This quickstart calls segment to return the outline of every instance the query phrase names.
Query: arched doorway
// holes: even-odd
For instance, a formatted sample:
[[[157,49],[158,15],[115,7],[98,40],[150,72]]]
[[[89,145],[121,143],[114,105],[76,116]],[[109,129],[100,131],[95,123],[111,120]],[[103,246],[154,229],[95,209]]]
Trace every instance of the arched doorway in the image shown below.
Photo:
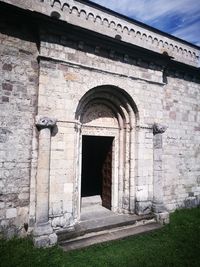
[[[112,150],[113,142],[113,137],[96,136],[82,135],[82,158],[81,181],[81,198],[88,197],[90,200],[92,196],[95,196],[104,208],[111,209],[111,200],[112,178],[112,166],[113,162],[112,160],[113,148]]]
[[[85,196],[95,194],[100,194],[102,199],[102,205],[116,212],[134,212],[135,208],[135,169],[136,133],[135,129],[138,116],[138,110],[132,98],[123,90],[117,87],[108,85],[93,88],[86,93],[80,100],[76,111],[77,131],[76,141],[77,145],[77,160],[75,169],[76,171],[77,203],[75,208],[77,219],[80,217],[81,203],[81,199]]]

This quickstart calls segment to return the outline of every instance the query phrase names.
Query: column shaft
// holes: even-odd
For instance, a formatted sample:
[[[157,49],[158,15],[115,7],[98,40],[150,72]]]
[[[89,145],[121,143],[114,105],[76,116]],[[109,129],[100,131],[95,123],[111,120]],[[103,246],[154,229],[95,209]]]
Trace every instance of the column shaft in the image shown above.
[[[37,193],[36,200],[37,204],[36,209],[36,221],[37,223],[41,223],[48,222],[49,204],[49,183],[50,161],[50,147],[51,129],[49,128],[45,128],[40,130],[39,141],[39,152],[38,161],[37,182]]]
[[[153,140],[154,152],[154,170],[153,189],[153,206],[154,212],[155,212],[159,213],[164,211],[163,196],[163,176],[162,161],[163,149],[163,145],[162,134],[166,131],[167,127],[162,125],[156,124],[154,124],[153,129],[154,136]]]
[[[51,132],[52,128],[56,125],[56,120],[51,118],[38,116],[36,119],[36,125],[39,131],[39,145],[38,162],[36,182],[36,222],[37,225],[41,224],[48,223],[49,219],[49,186],[50,180],[49,182],[50,176],[49,178],[50,170],[50,164],[51,142]]]

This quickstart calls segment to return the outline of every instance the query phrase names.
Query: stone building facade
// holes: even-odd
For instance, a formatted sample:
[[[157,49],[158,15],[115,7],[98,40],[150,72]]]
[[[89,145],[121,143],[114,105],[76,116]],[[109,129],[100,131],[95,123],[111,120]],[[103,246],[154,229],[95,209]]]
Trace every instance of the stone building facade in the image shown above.
[[[56,243],[56,231],[73,227],[80,219],[82,198],[89,195],[101,195],[104,206],[117,213],[147,214],[155,211],[158,217],[168,211],[187,206],[196,206],[200,204],[200,80],[199,61],[200,48],[194,45],[147,26],[87,1],[75,0],[0,0],[0,91],[1,95],[0,102],[0,231],[9,237],[15,234],[23,235],[26,229],[34,234],[36,242],[41,242],[45,245]],[[85,181],[89,169],[95,169],[95,162],[101,162],[102,181]],[[86,156],[91,154],[92,149],[97,150],[95,160]]]

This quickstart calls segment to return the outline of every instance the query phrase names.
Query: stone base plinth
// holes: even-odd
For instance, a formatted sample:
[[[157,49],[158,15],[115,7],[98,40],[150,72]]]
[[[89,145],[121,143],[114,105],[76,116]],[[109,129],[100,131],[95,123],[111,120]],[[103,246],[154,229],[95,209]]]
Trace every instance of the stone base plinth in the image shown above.
[[[47,247],[54,246],[57,242],[57,236],[54,232],[53,234],[53,230],[49,222],[47,223],[42,223],[36,224],[35,228],[33,232],[33,237],[34,245],[37,247]]]
[[[139,201],[137,202],[136,203],[136,214],[140,215],[144,215],[148,214],[152,212],[152,202],[150,201]]]
[[[163,203],[153,203],[152,208],[154,213],[162,213],[166,211],[166,208],[165,208]]]
[[[198,196],[193,197],[195,196],[191,197],[193,196],[189,197],[187,197],[184,202],[186,208],[193,208],[198,206],[199,204],[200,206],[200,195]]]
[[[57,235],[54,233],[53,233],[49,235],[45,235],[36,237],[33,238],[34,244],[37,247],[50,247],[56,245],[57,241]]]
[[[156,220],[157,222],[163,225],[168,224],[169,224],[169,212],[165,211],[163,212],[157,213],[153,213],[155,214]]]

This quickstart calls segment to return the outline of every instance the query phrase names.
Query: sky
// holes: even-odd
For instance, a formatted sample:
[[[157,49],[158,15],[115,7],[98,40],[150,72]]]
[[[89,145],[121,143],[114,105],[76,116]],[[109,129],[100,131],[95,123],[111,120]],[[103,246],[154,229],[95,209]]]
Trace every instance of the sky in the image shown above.
[[[134,19],[165,32],[187,41],[196,45],[200,46],[200,0],[91,0],[91,1]]]

